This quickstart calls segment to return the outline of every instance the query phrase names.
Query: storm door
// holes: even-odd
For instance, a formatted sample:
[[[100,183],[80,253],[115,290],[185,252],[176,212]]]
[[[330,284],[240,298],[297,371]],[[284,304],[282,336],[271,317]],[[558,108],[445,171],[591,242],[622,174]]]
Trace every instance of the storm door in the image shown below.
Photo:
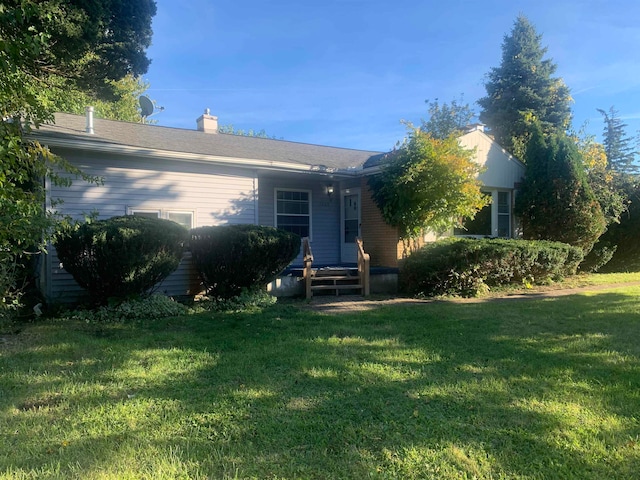
[[[357,263],[356,238],[360,236],[360,189],[353,188],[341,191],[341,263]]]

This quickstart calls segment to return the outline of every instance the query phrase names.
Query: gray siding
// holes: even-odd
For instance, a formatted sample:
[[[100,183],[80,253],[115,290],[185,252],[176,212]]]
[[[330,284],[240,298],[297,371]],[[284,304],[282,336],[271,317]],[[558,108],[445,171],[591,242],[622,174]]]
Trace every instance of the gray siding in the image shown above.
[[[337,182],[333,182],[335,186],[335,192],[330,199],[326,193],[326,186],[332,182],[328,179],[311,177],[305,178],[277,178],[269,176],[260,179],[259,188],[258,217],[260,225],[275,226],[275,211],[274,196],[276,188],[307,190],[311,190],[311,245],[314,256],[314,263],[318,265],[327,264],[340,264],[340,207],[339,186]],[[291,264],[295,266],[302,266],[302,255],[299,255]]]
[[[63,200],[55,209],[61,213],[78,219],[96,209],[100,219],[126,214],[129,208],[194,211],[194,226],[253,223],[257,221],[256,198],[257,180],[251,172],[239,169],[220,169],[209,165],[186,162],[171,162],[123,157],[119,158],[96,156],[90,158],[74,156],[68,152],[61,152],[65,158],[81,168],[86,174],[104,176],[104,185],[89,185],[80,180],[75,180],[72,187],[50,187],[50,198]],[[50,301],[72,301],[82,294],[82,290],[60,265],[53,247],[45,264],[46,288],[45,293]],[[195,282],[188,253],[178,269],[158,287],[159,291],[172,295],[180,295],[197,293],[198,286]]]

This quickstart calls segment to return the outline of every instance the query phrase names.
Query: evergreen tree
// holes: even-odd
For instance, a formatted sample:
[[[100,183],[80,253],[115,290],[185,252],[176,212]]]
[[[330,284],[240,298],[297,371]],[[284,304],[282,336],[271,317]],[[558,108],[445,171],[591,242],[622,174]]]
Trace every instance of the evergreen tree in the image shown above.
[[[605,124],[603,135],[603,142],[608,162],[608,167],[623,174],[636,173],[639,168],[634,162],[636,153],[632,144],[632,140],[627,136],[626,131],[627,124],[623,123],[613,105],[608,112],[598,108],[598,112],[603,115]]]
[[[606,227],[606,221],[601,207],[589,183],[575,142],[562,133],[544,135],[539,124],[535,121],[532,126],[531,138],[528,144],[525,157],[527,168],[521,191],[516,198],[515,212],[521,219],[525,239],[559,241],[581,247],[585,253],[589,252]]]
[[[518,157],[523,158],[527,141],[530,135],[530,126],[532,121],[537,121],[545,134],[559,130],[564,131],[569,125],[571,117],[569,90],[561,78],[552,77],[558,67],[549,59],[543,59],[548,49],[541,46],[541,37],[526,17],[519,15],[510,34],[505,36],[502,45],[502,58],[500,67],[490,69],[485,87],[488,94],[477,102],[482,109],[479,119],[489,127],[497,142]]]

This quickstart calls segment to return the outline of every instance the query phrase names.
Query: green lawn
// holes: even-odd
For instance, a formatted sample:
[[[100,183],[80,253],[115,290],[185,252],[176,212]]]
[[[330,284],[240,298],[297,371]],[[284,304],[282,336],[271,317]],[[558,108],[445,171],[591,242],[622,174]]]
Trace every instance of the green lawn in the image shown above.
[[[305,302],[281,304],[251,313],[208,313],[152,322],[102,324],[49,320],[20,326],[20,331],[0,335],[0,478],[69,479],[278,478],[566,478],[587,479],[638,478],[640,470],[640,287],[627,287],[567,297],[475,303],[436,302],[422,305],[385,307],[357,314],[323,315],[307,311]]]

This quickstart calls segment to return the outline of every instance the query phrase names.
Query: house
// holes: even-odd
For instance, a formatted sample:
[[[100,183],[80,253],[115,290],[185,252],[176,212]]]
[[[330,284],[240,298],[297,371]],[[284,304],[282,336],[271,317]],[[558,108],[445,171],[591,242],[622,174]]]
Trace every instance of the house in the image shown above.
[[[56,114],[55,124],[41,126],[34,134],[38,140],[88,174],[103,177],[104,183],[96,186],[77,179],[70,188],[47,185],[49,207],[56,198],[62,201],[54,209],[77,219],[94,211],[100,219],[127,214],[167,218],[190,228],[207,225],[250,223],[285,228],[311,240],[315,265],[342,265],[356,263],[356,237],[361,237],[373,266],[396,268],[401,255],[396,231],[384,222],[368,191],[367,178],[379,169],[385,152],[356,150],[218,133],[217,117],[206,112],[196,120],[196,130],[96,119],[88,108],[87,116]],[[504,151],[477,127],[460,138],[463,145],[477,147],[477,160],[487,167],[481,178],[488,194],[495,196],[490,213],[491,236],[512,236],[515,228],[511,211],[514,191],[523,174],[523,165]],[[40,279],[43,293],[48,302],[70,301],[82,292],[61,265],[52,250],[42,261]],[[194,295],[200,289],[187,255],[178,270],[162,283],[160,290],[170,295]],[[302,267],[302,253],[291,266]]]

